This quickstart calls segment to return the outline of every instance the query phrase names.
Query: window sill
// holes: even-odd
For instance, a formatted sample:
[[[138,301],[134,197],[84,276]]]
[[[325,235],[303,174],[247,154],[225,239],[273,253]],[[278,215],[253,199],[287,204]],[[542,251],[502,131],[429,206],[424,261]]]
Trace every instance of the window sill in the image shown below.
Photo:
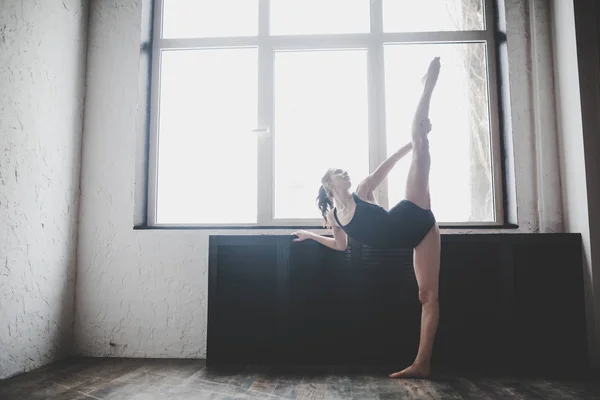
[[[211,226],[203,226],[191,225],[187,226],[175,225],[162,225],[158,226],[142,225],[133,226],[133,230],[250,230],[298,230],[296,229],[324,230],[323,226],[224,226],[215,225]],[[499,230],[509,230],[518,229],[520,225],[507,223],[506,224],[496,225],[447,225],[441,224],[439,227],[444,230],[488,230],[492,229]]]

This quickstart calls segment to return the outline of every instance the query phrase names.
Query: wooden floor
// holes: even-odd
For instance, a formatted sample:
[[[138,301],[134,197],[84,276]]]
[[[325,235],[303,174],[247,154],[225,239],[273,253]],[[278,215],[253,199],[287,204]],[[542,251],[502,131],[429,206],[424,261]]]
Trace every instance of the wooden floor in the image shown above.
[[[600,384],[582,380],[560,380],[465,377],[439,377],[429,380],[395,380],[388,378],[384,372],[344,373],[340,370],[303,372],[274,372],[264,368],[248,367],[235,372],[207,368],[203,360],[170,360],[73,358],[0,382],[0,399],[87,399],[211,399],[215,400],[230,399],[345,399],[555,399],[600,399]]]

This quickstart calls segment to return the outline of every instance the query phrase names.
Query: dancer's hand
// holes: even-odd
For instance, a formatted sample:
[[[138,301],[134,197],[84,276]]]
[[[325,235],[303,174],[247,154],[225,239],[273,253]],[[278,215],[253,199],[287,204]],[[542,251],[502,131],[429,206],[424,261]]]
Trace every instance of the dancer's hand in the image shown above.
[[[294,232],[292,234],[297,236],[299,236],[291,241],[293,242],[300,242],[310,238],[312,234],[313,233],[304,230],[301,230]]]
[[[417,127],[419,135],[420,134],[428,134],[430,133],[432,129],[432,125],[429,118],[426,119],[421,121]]]

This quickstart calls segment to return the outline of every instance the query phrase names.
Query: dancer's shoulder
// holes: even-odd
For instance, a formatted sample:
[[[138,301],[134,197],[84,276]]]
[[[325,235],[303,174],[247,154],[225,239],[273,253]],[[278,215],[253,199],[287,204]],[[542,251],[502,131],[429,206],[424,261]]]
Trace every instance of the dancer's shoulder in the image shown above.
[[[365,179],[358,185],[355,192],[356,194],[361,200],[372,203],[376,203],[375,197],[374,196],[374,192],[370,187],[368,180]]]

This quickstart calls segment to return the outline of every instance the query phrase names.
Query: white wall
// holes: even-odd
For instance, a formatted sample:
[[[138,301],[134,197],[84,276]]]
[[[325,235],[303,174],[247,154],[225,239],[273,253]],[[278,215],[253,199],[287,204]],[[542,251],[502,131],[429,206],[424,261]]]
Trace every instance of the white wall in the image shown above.
[[[76,252],[85,61],[85,50],[88,9],[83,0],[47,0],[41,1],[2,0],[0,17],[0,379],[33,369],[62,357],[71,350],[74,307],[74,286],[76,270]]]
[[[133,231],[136,146],[145,105],[138,103],[142,1],[116,0],[109,2],[94,0],[91,5],[88,63],[88,81],[82,169],[82,195],[80,216],[76,316],[75,329],[78,353],[95,356],[204,357],[206,353],[208,235],[213,233],[250,234],[270,233],[290,234],[285,230],[267,232],[182,230],[166,231],[155,230]],[[552,126],[548,124],[544,133],[536,123],[536,117],[546,114],[553,118],[554,110],[536,106],[531,91],[533,81],[548,81],[548,76],[536,77],[531,75],[532,39],[540,38],[540,34],[530,34],[530,22],[530,3],[539,4],[540,0],[508,0],[507,8],[511,98],[517,186],[517,201],[520,229],[507,232],[532,232],[540,230],[540,214],[547,230],[560,230],[562,226],[558,164],[554,163],[556,174],[550,174],[555,181],[549,187],[556,191],[552,210],[540,213],[538,195],[536,158],[536,129],[556,142]],[[542,40],[535,55],[549,57],[550,45]],[[553,94],[553,81],[545,86],[546,94]]]
[[[560,164],[561,168],[565,227],[567,232],[581,232],[584,249],[584,272],[588,327],[588,343],[592,360],[596,365],[600,365],[600,340],[598,336],[600,319],[600,286],[594,280],[598,281],[599,246],[598,239],[598,197],[593,195],[598,186],[598,165],[594,163],[598,156],[598,142],[593,142],[599,127],[597,115],[600,105],[597,90],[598,81],[589,80],[598,72],[598,43],[591,32],[584,32],[585,39],[581,39],[582,28],[580,19],[577,23],[580,27],[579,34],[576,29],[575,9],[573,0],[552,0],[552,17],[554,29],[555,71],[557,91],[556,97],[559,132]],[[596,44],[596,49],[586,46],[578,50],[578,41],[580,46],[589,40]],[[587,115],[582,108],[582,100],[589,106]],[[589,67],[593,68],[590,75],[585,72]],[[588,9],[582,12],[593,14],[593,10]]]

